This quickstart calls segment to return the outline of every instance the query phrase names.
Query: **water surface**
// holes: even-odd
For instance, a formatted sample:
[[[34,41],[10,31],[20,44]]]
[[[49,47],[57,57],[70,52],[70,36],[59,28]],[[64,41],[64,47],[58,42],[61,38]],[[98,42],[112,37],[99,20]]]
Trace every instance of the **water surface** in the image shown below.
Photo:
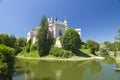
[[[119,65],[120,64],[116,64],[116,62],[112,59],[108,58],[105,60],[99,60],[95,59],[91,60],[77,61],[52,61],[38,60],[34,60],[18,59],[16,61],[16,72],[14,76],[14,80],[120,80],[120,72],[117,72],[113,69]]]

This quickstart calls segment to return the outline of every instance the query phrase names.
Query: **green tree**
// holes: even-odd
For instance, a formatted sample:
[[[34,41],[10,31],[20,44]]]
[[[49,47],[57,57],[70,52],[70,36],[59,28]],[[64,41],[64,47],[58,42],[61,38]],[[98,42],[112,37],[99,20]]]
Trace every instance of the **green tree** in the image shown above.
[[[118,27],[117,31],[117,35],[115,37],[115,47],[114,45],[115,49],[115,54],[113,54],[117,57],[119,55],[117,51],[120,51],[120,45],[119,47],[120,41],[120,27]],[[116,43],[117,43],[117,44],[116,45]]]
[[[87,46],[91,51],[92,54],[96,55],[95,52],[99,50],[99,44],[96,42],[92,40],[87,40]]]
[[[10,35],[10,36],[7,34],[0,34],[0,44],[3,44],[10,47],[15,48],[16,44],[16,37],[14,35]]]
[[[110,41],[105,41],[104,44],[106,46],[106,50],[110,51],[114,51],[114,43],[108,42]]]
[[[17,46],[22,48],[26,46],[26,38],[24,37],[19,37],[17,40]]]
[[[13,34],[9,36],[9,46],[13,48],[17,47],[16,46],[16,38]]]
[[[11,48],[3,45],[0,45],[0,80],[12,80],[12,76],[14,75],[12,75],[14,71],[15,58],[14,55],[14,49]]]
[[[15,51],[16,55],[21,52],[26,45],[26,38],[24,37],[19,37],[16,41],[16,46]]]
[[[3,45],[9,46],[9,36],[6,34],[0,34],[0,44],[5,44]]]
[[[87,44],[84,42],[81,43],[81,48],[83,49],[87,49]]]
[[[81,45],[81,41],[80,36],[75,30],[71,29],[67,29],[65,33],[61,38],[61,42],[63,49],[69,50],[73,52],[74,52],[79,49],[80,49]]]
[[[115,51],[116,48],[117,52],[119,50],[120,52],[120,42],[115,42],[113,43],[114,47],[113,45]]]
[[[31,45],[32,43],[31,39],[27,42],[26,51],[26,52],[30,52],[31,50]]]
[[[38,52],[40,56],[44,56],[49,54],[50,48],[52,43],[52,39],[49,33],[48,26],[48,22],[46,16],[43,16],[41,22],[40,27],[41,25],[41,27],[38,32]]]
[[[115,36],[115,40],[116,42],[120,42],[120,27],[118,27],[117,31],[117,35]]]

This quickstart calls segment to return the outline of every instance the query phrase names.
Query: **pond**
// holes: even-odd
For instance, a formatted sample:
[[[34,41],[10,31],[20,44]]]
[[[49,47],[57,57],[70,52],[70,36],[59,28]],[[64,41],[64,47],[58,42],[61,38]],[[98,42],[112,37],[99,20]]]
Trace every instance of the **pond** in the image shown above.
[[[110,58],[106,58],[105,60],[99,60],[95,59],[91,60],[77,61],[53,61],[49,60],[51,61],[39,60],[34,60],[18,59],[16,61],[16,72],[14,74],[13,80],[120,80],[120,73],[119,71],[115,71],[114,68],[118,66],[120,64],[116,64],[115,60]]]

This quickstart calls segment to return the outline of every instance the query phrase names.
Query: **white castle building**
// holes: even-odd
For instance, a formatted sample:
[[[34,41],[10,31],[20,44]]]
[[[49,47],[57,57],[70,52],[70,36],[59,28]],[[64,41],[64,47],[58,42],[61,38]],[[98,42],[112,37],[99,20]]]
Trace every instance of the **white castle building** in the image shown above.
[[[69,27],[67,20],[65,18],[64,22],[60,21],[56,19],[53,20],[52,18],[48,18],[48,23],[49,23],[48,27],[49,25],[49,30],[51,33],[52,37],[56,38],[56,41],[55,46],[57,47],[61,47],[61,44],[59,39],[61,35],[62,36]],[[27,40],[28,42],[31,38],[33,45],[35,43],[37,34],[40,27],[39,25],[38,27],[34,27],[31,31],[27,33]],[[81,29],[79,28],[80,29],[75,29],[75,32],[76,30],[81,37]]]

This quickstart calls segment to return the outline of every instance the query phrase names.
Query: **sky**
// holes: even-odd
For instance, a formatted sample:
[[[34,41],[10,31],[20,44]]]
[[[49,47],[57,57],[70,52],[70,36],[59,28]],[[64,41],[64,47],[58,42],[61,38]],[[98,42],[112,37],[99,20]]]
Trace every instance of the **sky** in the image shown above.
[[[40,25],[40,22],[43,15],[47,15],[45,16],[50,17],[56,18],[56,16],[58,20],[64,21],[65,17],[68,22],[69,26],[74,29],[77,28],[81,28],[81,32],[82,36],[81,35],[82,41],[85,41],[89,39],[102,43],[105,41],[109,41],[114,42],[114,38],[117,33],[117,29],[120,25],[120,0],[0,0],[0,33],[13,34],[17,37],[23,36],[26,37],[28,32],[34,27]]]

